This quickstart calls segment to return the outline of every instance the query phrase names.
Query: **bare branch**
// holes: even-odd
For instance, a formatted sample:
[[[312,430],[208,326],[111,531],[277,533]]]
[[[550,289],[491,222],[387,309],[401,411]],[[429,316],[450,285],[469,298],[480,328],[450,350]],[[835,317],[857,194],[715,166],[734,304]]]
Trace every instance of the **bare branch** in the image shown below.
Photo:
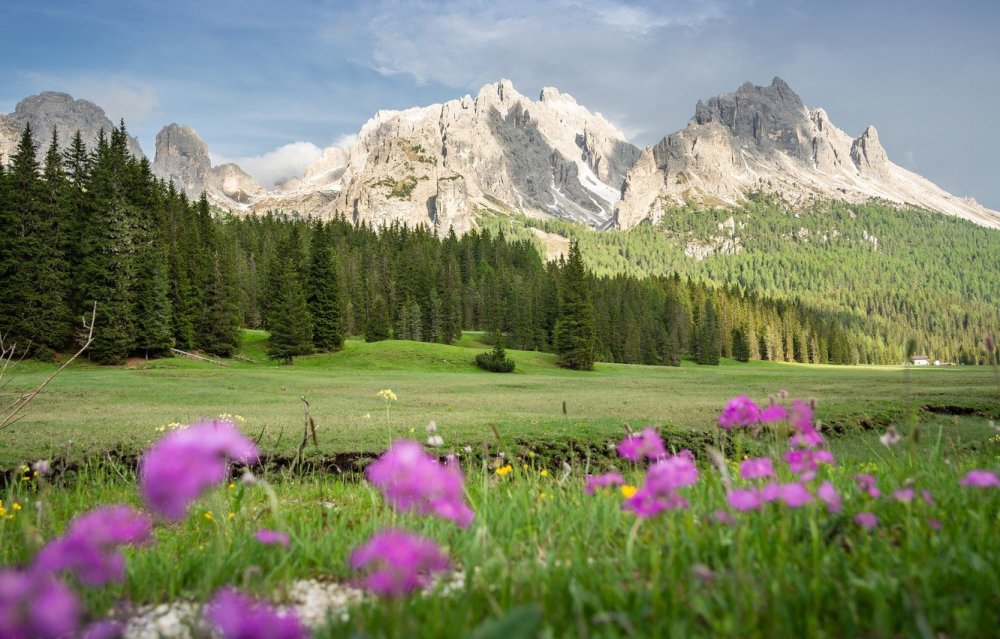
[[[20,418],[18,414],[61,372],[80,356],[92,344],[96,317],[96,301],[93,306],[90,324],[83,317],[83,326],[88,332],[86,341],[77,352],[57,369],[33,391],[23,396],[16,402],[0,414],[0,431],[7,428]]]

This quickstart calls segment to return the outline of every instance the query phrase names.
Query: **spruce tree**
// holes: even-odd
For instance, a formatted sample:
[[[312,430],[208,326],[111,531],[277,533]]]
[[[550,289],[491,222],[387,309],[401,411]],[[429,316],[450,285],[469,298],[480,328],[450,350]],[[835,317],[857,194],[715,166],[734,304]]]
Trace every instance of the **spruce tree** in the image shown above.
[[[232,356],[239,350],[241,331],[240,292],[236,274],[235,256],[230,247],[220,246],[213,257],[212,274],[209,286],[205,296],[206,304],[202,314],[199,332],[200,338],[199,346],[204,350],[215,355],[226,357]],[[279,357],[286,358],[283,352]]]
[[[733,358],[742,362],[748,362],[750,359],[750,348],[745,327],[743,328],[734,328],[732,331],[732,348]]]
[[[313,328],[313,344],[316,350],[323,352],[336,351],[343,347],[345,336],[345,311],[343,303],[339,269],[332,249],[329,245],[326,228],[320,223],[313,232],[310,256],[309,283],[307,300]]]
[[[376,293],[369,307],[365,328],[365,340],[368,342],[374,342],[386,340],[390,338],[390,324],[388,308],[384,298],[381,294]]]
[[[570,249],[569,258],[566,263],[561,284],[562,294],[558,318],[554,332],[555,349],[559,357],[559,366],[577,370],[593,370],[595,349],[594,310],[591,301],[588,278],[580,253],[578,242],[574,239]]]
[[[294,356],[308,354],[313,350],[311,320],[305,295],[297,266],[298,261],[293,253],[294,242],[286,241],[283,245],[284,250],[279,250],[278,262],[271,268],[269,289],[270,309],[267,325],[270,335],[268,346],[268,353],[271,358],[283,360],[287,364],[292,364]]]
[[[721,344],[719,324],[716,308],[711,298],[706,298],[703,312],[697,332],[698,351],[697,356],[697,363],[704,365],[718,365],[721,357]]]

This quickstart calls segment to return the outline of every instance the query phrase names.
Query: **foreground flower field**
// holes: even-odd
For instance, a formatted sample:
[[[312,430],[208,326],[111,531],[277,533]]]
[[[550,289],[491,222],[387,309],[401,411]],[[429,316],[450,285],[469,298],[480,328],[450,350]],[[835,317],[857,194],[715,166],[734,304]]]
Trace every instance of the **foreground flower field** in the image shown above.
[[[995,438],[978,447],[957,447],[943,430],[911,425],[888,437],[873,433],[842,456],[837,441],[822,432],[809,403],[779,400],[759,405],[743,397],[732,399],[719,416],[714,445],[696,451],[676,450],[653,429],[626,435],[617,445],[618,458],[569,463],[508,451],[500,441],[484,452],[397,441],[360,477],[272,473],[255,463],[259,451],[230,421],[208,421],[167,433],[145,454],[137,470],[102,461],[56,478],[41,464],[5,489],[0,537],[0,636],[200,636],[211,630],[225,637],[334,637],[901,636],[991,636],[1000,620],[1000,478],[1000,441]],[[433,426],[427,441],[447,444],[447,429]]]

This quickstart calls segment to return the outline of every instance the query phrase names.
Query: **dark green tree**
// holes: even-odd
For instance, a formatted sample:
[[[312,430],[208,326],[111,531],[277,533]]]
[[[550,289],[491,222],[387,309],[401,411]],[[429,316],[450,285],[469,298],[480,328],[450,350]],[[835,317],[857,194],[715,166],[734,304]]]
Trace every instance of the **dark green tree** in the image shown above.
[[[336,351],[343,347],[345,336],[345,310],[343,301],[342,286],[337,260],[328,242],[328,234],[323,224],[318,224],[313,233],[310,254],[309,283],[307,300],[312,323],[313,344],[316,350],[323,352]]]
[[[742,362],[748,362],[750,359],[750,346],[745,328],[741,327],[732,329],[732,350],[733,358]]]
[[[708,365],[718,365],[721,357],[721,344],[719,324],[716,308],[711,298],[706,298],[701,321],[697,329],[697,342],[698,348],[696,360],[699,364]]]
[[[575,240],[571,245],[561,284],[561,296],[558,320],[554,331],[555,349],[559,357],[559,366],[577,370],[593,370],[595,333],[594,326],[594,310],[591,300],[588,276],[583,264],[578,244]]]
[[[271,358],[283,360],[287,364],[292,364],[294,356],[307,354],[313,351],[311,319],[305,294],[300,277],[299,261],[296,249],[297,245],[297,237],[287,237],[278,253],[277,263],[272,266],[270,276],[269,296],[270,300],[267,327],[270,333],[268,345],[268,353]]]
[[[388,307],[384,298],[380,294],[376,293],[368,310],[367,320],[365,326],[365,340],[368,342],[374,342],[386,340],[390,338],[390,324]]]

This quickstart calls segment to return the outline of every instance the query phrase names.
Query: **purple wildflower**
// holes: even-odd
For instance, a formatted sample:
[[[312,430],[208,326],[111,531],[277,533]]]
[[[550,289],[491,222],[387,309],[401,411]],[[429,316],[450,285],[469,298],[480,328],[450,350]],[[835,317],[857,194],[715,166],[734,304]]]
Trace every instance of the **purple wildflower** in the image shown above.
[[[208,604],[206,617],[225,639],[302,639],[309,636],[307,631],[293,613],[280,613],[265,602],[258,601],[231,588],[226,588],[219,591]]]
[[[686,509],[689,505],[688,501],[673,490],[663,491],[655,490],[645,484],[637,490],[632,496],[624,501],[621,507],[625,510],[631,510],[639,517],[653,517],[668,510]]]
[[[813,424],[812,419],[812,409],[807,403],[799,401],[794,401],[790,421],[794,432],[789,442],[794,446],[802,448],[816,448],[822,445],[825,441]]]
[[[869,496],[876,499],[880,497],[881,493],[877,486],[876,479],[874,476],[867,474],[855,474],[854,478],[859,489],[869,494]]]
[[[771,423],[783,421],[788,418],[788,413],[785,407],[779,404],[773,404],[761,409],[759,416],[759,421],[762,423]]]
[[[912,488],[905,488],[894,491],[892,495],[895,500],[903,503],[907,503],[911,502],[914,498],[916,493]]]
[[[854,516],[855,523],[865,529],[868,530],[872,529],[878,526],[878,518],[874,514],[867,512],[861,512]]]
[[[927,524],[930,529],[936,532],[940,530],[942,526],[941,521],[933,518],[927,518]]]
[[[427,586],[431,573],[447,570],[450,562],[434,541],[416,534],[396,529],[388,529],[377,533],[351,553],[350,565],[356,569],[369,569],[363,583],[366,587],[380,595],[390,597],[404,595],[419,587]]]
[[[812,501],[813,498],[805,486],[796,482],[780,484],[778,498],[791,508],[798,508]]]
[[[0,571],[0,637],[7,639],[53,639],[70,635],[77,629],[80,615],[79,603],[73,592],[49,574],[35,570],[26,572],[10,570]]]
[[[677,454],[660,460],[652,465],[647,472],[643,485],[622,504],[624,509],[634,511],[638,516],[651,517],[667,510],[687,508],[689,504],[686,499],[677,494],[676,490],[682,487],[693,485],[698,480],[698,472],[693,460],[693,454],[688,451],[682,451]]]
[[[741,462],[739,468],[739,474],[742,479],[747,480],[775,477],[771,458],[765,457],[761,458],[748,459]]]
[[[720,427],[726,430],[748,427],[757,423],[760,419],[760,415],[761,411],[760,407],[746,396],[739,396],[729,400],[723,411],[719,416],[718,421]]]
[[[426,454],[417,442],[406,440],[398,440],[377,460],[367,467],[366,473],[370,482],[378,487],[388,502],[399,510],[414,510],[422,514],[432,514],[452,521],[461,527],[467,527],[475,516],[464,500],[464,482],[461,470],[456,464],[442,464]]]
[[[921,490],[921,497],[925,503],[929,506],[933,505],[934,501],[933,500],[933,496],[929,490]]]
[[[726,497],[729,505],[733,508],[740,511],[746,511],[759,509],[763,504],[760,490],[751,488],[747,489],[736,488],[729,492]]]
[[[75,518],[64,535],[52,541],[43,548],[36,560],[36,567],[41,570],[54,573],[68,571],[76,575],[85,585],[96,586],[124,580],[125,560],[117,548],[122,545],[147,543],[151,537],[151,524],[148,518],[128,506],[114,505],[97,508]]]
[[[721,510],[717,510],[710,516],[714,521],[718,523],[728,525],[732,525],[736,523],[732,516],[725,511]]]
[[[644,484],[658,491],[666,491],[692,485],[697,482],[698,472],[691,455],[686,455],[682,453],[665,458],[655,463],[648,469]]]
[[[785,460],[789,465],[790,470],[794,473],[802,475],[811,473],[810,477],[805,477],[806,480],[811,479],[814,475],[820,464],[827,464],[831,465],[835,463],[834,457],[829,451],[823,450],[792,450],[785,454]]]
[[[201,421],[188,428],[173,431],[153,445],[144,455],[140,468],[140,489],[145,500],[150,507],[165,517],[176,520],[183,517],[189,505],[210,487],[223,481],[227,474],[227,458],[235,459],[250,464],[258,459],[257,447],[239,432],[233,423],[226,421]]]
[[[624,482],[622,475],[616,472],[610,472],[602,475],[588,475],[586,480],[585,493],[592,494],[599,488],[623,484]]]
[[[781,485],[773,481],[766,484],[761,488],[760,493],[761,500],[764,502],[772,502],[778,500],[781,495]]]
[[[826,504],[828,512],[833,513],[840,513],[842,506],[841,498],[831,482],[825,481],[817,489],[817,496]]]
[[[266,529],[258,529],[254,536],[256,540],[262,544],[269,545],[280,545],[286,548],[290,547],[290,540],[287,534],[277,531]]]
[[[992,487],[1000,487],[1000,477],[989,471],[976,469],[969,471],[961,481],[962,486],[985,488]]]
[[[637,462],[644,458],[653,459],[658,459],[664,456],[666,452],[663,442],[656,430],[647,427],[638,435],[632,434],[628,435],[622,440],[617,449],[619,456]]]

